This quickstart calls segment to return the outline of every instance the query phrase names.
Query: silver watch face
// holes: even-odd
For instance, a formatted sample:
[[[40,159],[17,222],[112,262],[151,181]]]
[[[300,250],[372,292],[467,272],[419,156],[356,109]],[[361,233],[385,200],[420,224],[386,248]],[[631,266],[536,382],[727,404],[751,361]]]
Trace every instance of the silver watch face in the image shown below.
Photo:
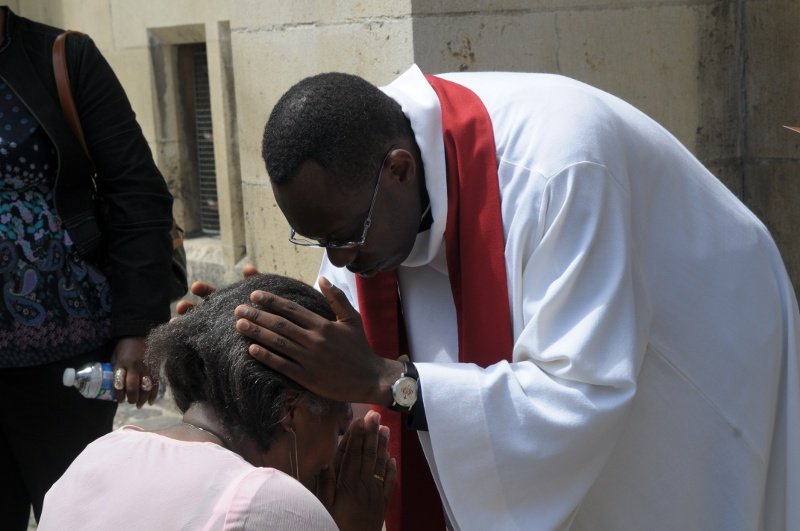
[[[393,384],[392,388],[393,398],[396,404],[402,407],[409,408],[416,402],[417,398],[418,383],[416,379],[409,377],[401,377]]]

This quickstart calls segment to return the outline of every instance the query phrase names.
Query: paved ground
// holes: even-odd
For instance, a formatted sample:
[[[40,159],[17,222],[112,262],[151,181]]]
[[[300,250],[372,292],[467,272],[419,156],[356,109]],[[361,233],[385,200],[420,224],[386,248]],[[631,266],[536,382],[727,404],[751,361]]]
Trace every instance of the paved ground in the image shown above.
[[[131,424],[139,426],[147,430],[154,430],[168,427],[179,422],[181,417],[180,413],[175,406],[168,391],[164,397],[152,405],[145,405],[141,409],[137,409],[133,406],[128,404],[120,404],[115,418],[114,429],[126,424]]]

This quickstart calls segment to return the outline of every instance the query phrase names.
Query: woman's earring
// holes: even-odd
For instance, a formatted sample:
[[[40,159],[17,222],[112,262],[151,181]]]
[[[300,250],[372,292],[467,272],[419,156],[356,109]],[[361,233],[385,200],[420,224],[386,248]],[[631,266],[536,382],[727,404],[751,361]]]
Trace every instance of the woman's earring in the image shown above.
[[[299,481],[299,462],[298,457],[296,435],[293,428],[289,426],[289,433],[291,433],[293,440],[293,455],[291,449],[289,455],[290,465],[294,478]]]

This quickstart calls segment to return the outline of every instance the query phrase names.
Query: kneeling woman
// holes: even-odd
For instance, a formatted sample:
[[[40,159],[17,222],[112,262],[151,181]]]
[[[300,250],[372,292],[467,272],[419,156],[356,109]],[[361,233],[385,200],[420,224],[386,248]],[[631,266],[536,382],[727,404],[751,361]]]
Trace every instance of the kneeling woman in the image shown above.
[[[128,425],[90,444],[47,494],[39,527],[40,531],[82,529],[223,529],[336,530],[380,530],[396,476],[396,463],[387,455],[388,431],[374,411],[353,422],[350,405],[320,398],[256,361],[248,353],[249,341],[235,330],[234,307],[247,303],[253,290],[271,291],[330,319],[336,318],[323,296],[304,283],[276,275],[258,275],[216,291],[189,313],[155,329],[148,338],[148,363],[157,375],[161,366],[184,418],[182,423],[161,431],[150,432]]]

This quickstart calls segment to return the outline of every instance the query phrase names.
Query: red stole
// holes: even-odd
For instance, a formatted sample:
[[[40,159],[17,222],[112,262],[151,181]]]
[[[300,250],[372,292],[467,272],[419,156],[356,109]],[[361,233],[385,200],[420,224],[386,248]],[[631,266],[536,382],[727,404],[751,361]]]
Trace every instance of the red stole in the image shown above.
[[[504,255],[504,244],[494,139],[491,122],[483,103],[472,91],[460,85],[437,77],[425,75],[440,100],[447,171],[448,211],[444,236],[449,276],[458,321],[459,361],[485,367],[502,360],[511,360],[513,338]],[[391,431],[389,452],[398,459],[398,482],[386,520],[388,531],[443,531],[445,526],[441,502],[415,432],[403,428],[401,415],[385,408],[378,408]],[[383,272],[372,278],[356,278],[360,311],[369,343],[378,354],[393,359],[409,353],[403,324],[396,272]]]

